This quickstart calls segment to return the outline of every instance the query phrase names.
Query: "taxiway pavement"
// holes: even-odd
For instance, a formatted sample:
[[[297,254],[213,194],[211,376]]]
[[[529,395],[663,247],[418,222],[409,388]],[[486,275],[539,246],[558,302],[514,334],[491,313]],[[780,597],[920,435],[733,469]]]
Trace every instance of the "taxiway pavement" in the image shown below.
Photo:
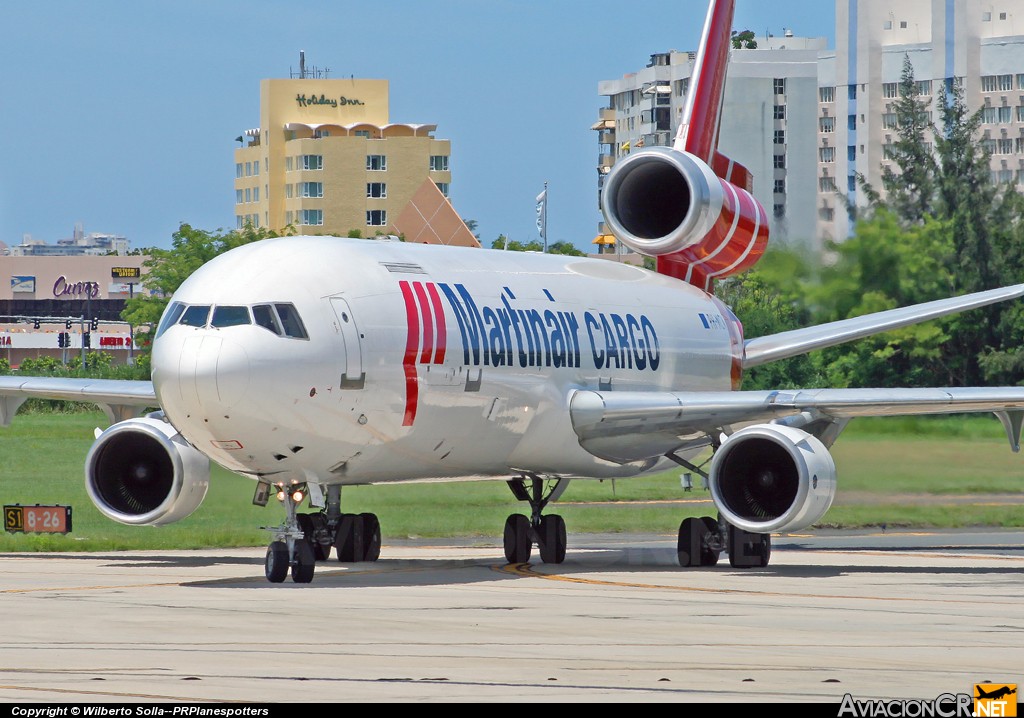
[[[731,569],[726,558],[715,568],[681,570],[676,564],[674,536],[571,535],[565,564],[506,566],[499,544],[479,542],[386,542],[378,563],[343,565],[331,560],[318,565],[313,584],[268,584],[263,577],[264,549],[65,554],[0,554],[0,701],[9,703],[300,702],[464,701],[623,702],[840,702],[846,692],[857,698],[932,699],[943,693],[969,693],[977,682],[1024,683],[1024,533],[1017,531],[958,532],[820,533],[775,537],[771,565],[764,569]]]

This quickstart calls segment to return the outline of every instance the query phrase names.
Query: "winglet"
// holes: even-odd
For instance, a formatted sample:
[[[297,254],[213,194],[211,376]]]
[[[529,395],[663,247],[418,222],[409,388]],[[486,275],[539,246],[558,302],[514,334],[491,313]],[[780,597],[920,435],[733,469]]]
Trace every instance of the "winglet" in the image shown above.
[[[995,411],[994,413],[1006,431],[1013,452],[1019,453],[1022,428],[1024,424],[1024,411],[1007,411]]]

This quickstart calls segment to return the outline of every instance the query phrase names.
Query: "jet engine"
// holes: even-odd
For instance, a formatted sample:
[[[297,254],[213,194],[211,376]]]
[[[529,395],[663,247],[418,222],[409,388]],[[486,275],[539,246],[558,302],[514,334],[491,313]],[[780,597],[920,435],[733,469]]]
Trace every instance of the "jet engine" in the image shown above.
[[[105,516],[120,523],[135,525],[159,525],[177,521],[191,514],[201,503],[207,492],[210,470],[209,460],[182,437],[172,425],[151,415],[117,423],[98,435],[86,459],[85,468],[86,487],[92,501]]]
[[[640,254],[658,257],[658,271],[701,286],[710,278],[720,278],[748,269],[762,256],[768,241],[768,223],[763,208],[748,190],[718,176],[706,162],[691,154],[668,148],[656,147],[632,153],[614,165],[603,186],[601,204],[607,227],[622,243]]]
[[[835,464],[827,448],[815,437],[799,429],[775,424],[762,424],[748,427],[730,436],[715,454],[709,473],[709,486],[714,502],[725,520],[740,529],[754,533],[767,533],[799,530],[812,524],[824,515],[834,499],[836,487]]]

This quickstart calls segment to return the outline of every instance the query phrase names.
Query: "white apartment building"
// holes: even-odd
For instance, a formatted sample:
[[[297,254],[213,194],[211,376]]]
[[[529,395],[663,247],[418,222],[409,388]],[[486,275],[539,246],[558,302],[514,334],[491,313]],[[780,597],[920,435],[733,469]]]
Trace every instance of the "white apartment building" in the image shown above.
[[[905,56],[912,62],[919,96],[931,98],[932,121],[941,122],[937,96],[942,86],[951,87],[954,77],[963,83],[968,108],[983,108],[983,140],[992,153],[991,167],[994,181],[1022,183],[1024,171],[1024,0],[836,0],[836,50],[822,55],[819,68],[818,235],[822,240],[846,238],[853,227],[844,206],[848,196],[862,207],[866,201],[854,178],[860,173],[876,188],[881,189],[882,168],[887,162],[888,147],[896,140],[896,120],[894,112]]]

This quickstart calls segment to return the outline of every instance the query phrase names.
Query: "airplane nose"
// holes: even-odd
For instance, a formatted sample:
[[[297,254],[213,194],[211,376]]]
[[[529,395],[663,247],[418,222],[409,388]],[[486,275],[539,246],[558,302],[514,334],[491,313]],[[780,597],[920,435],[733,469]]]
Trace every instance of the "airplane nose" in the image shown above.
[[[188,414],[223,410],[234,406],[244,397],[250,382],[250,364],[247,352],[240,343],[216,335],[200,335],[185,336],[181,341],[158,341],[153,354],[153,376],[158,394],[163,402],[178,404]],[[172,340],[170,333],[161,339]]]

